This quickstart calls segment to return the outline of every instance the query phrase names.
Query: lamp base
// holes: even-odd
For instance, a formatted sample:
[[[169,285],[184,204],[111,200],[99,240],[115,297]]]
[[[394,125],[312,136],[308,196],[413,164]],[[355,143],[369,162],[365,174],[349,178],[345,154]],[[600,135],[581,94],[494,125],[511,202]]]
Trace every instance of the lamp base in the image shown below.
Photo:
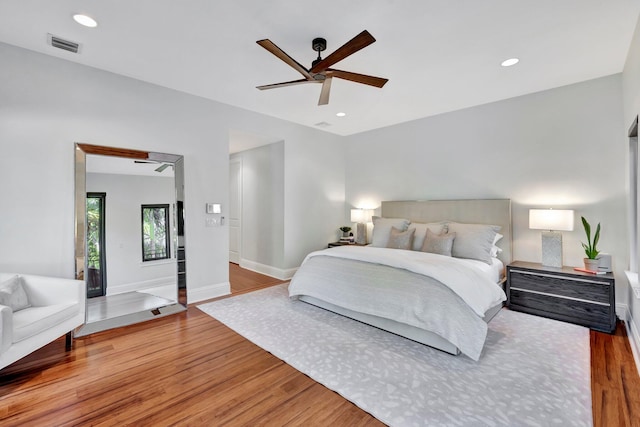
[[[551,232],[542,232],[542,265],[550,267],[563,267],[562,252],[562,233]]]
[[[364,223],[357,223],[356,234],[356,243],[359,244],[365,244],[367,243],[367,239],[366,224]]]

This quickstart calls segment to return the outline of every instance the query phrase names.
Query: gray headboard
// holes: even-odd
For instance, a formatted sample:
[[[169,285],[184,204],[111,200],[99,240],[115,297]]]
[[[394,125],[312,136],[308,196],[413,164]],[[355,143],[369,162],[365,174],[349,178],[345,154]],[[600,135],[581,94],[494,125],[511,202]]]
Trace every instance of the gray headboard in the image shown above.
[[[511,214],[511,199],[470,199],[468,200],[404,201],[383,201],[381,207],[381,216],[389,218],[406,218],[413,222],[426,223],[450,220],[455,222],[485,224],[502,226],[500,232],[504,237],[497,245],[503,250],[498,257],[506,265],[512,261],[512,237]]]

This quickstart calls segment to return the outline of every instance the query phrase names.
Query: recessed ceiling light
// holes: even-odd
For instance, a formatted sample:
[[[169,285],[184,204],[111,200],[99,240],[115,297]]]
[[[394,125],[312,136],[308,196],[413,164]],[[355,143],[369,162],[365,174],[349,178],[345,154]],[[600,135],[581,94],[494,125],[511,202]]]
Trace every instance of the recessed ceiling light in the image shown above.
[[[509,67],[514,65],[518,63],[520,59],[516,58],[511,58],[506,60],[501,63],[501,66],[505,67]]]
[[[346,116],[346,113],[342,112],[339,112],[337,113],[336,114],[337,117],[342,117]]]
[[[97,21],[96,21],[92,18],[86,15],[80,14],[75,14],[74,16],[73,14],[73,19],[78,23],[84,26],[93,28],[98,26]]]

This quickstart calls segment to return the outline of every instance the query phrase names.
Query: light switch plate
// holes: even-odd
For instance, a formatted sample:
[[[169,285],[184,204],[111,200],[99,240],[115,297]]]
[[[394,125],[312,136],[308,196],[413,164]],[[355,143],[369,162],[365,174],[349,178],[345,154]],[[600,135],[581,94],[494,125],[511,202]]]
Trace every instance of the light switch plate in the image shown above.
[[[221,204],[215,203],[207,203],[206,206],[206,213],[209,214],[217,214],[221,213]]]

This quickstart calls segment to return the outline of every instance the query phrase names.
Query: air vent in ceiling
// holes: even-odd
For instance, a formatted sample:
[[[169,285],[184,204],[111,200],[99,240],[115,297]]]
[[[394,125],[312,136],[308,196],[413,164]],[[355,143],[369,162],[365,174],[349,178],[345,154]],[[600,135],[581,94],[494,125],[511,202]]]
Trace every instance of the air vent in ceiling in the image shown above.
[[[56,48],[62,49],[74,53],[79,53],[80,49],[80,44],[78,43],[63,39],[57,36],[48,33],[48,44]]]

